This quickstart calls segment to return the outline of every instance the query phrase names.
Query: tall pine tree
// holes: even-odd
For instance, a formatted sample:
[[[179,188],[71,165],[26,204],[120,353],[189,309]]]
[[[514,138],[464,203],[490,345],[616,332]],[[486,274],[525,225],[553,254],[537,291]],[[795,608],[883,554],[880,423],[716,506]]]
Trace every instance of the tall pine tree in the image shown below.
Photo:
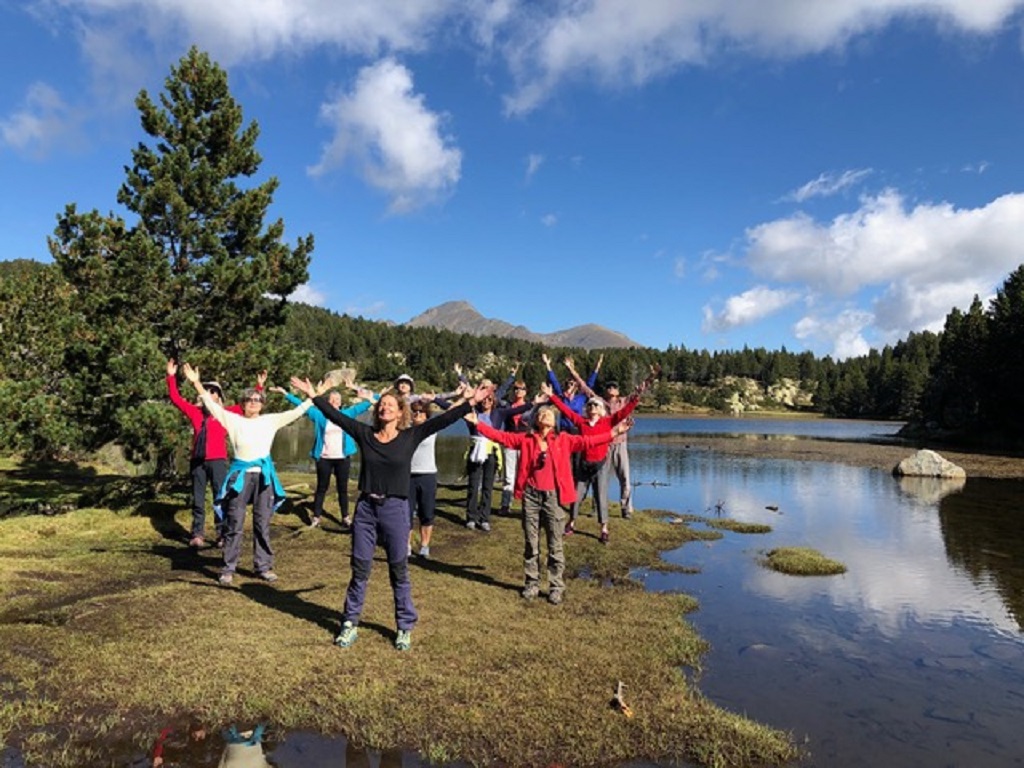
[[[116,200],[138,218],[133,225],[114,215],[81,214],[70,204],[60,218],[49,248],[67,280],[77,290],[77,308],[86,331],[69,345],[68,369],[75,374],[78,393],[74,407],[85,432],[87,450],[116,439],[138,457],[156,451],[166,456],[180,421],[167,405],[163,380],[163,362],[169,355],[199,364],[205,377],[216,377],[235,387],[246,386],[260,368],[275,368],[282,377],[295,362],[276,342],[286,317],[286,297],[306,280],[313,239],[310,234],[291,247],[283,242],[284,224],[280,219],[266,226],[265,217],[279,183],[275,177],[246,189],[239,182],[255,175],[263,159],[256,150],[257,124],[244,125],[242,110],[230,93],[226,73],[194,46],[171,71],[157,105],[145,90],[136,99],[143,129],[153,141],[137,145]]]

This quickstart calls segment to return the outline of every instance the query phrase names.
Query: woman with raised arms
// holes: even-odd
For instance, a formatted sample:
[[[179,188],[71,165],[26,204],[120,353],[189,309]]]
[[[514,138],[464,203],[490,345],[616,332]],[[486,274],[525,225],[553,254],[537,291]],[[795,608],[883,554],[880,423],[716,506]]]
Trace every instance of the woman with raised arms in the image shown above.
[[[411,632],[418,617],[412,602],[408,565],[408,553],[410,522],[408,498],[412,457],[419,443],[466,415],[478,403],[491,393],[491,387],[482,385],[474,390],[465,384],[460,390],[460,398],[448,411],[413,426],[408,402],[394,391],[384,393],[372,409],[372,424],[366,424],[346,416],[331,405],[323,395],[330,387],[329,382],[321,382],[315,389],[308,379],[292,378],[292,386],[313,398],[315,405],[327,419],[341,426],[356,442],[362,452],[358,484],[359,493],[352,526],[351,576],[346,592],[341,629],[334,643],[343,648],[351,646],[356,641],[359,620],[363,607],[374,551],[379,541],[387,553],[389,573],[394,599],[397,630],[395,648],[408,651],[411,647]]]

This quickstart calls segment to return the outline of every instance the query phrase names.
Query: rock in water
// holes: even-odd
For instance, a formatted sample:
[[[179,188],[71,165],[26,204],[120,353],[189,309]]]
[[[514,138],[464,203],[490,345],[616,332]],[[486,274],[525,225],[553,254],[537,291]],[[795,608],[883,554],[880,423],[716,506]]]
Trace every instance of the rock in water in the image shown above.
[[[921,449],[911,456],[901,461],[893,470],[893,474],[899,477],[904,476],[950,478],[966,478],[964,469],[945,459],[933,450]]]

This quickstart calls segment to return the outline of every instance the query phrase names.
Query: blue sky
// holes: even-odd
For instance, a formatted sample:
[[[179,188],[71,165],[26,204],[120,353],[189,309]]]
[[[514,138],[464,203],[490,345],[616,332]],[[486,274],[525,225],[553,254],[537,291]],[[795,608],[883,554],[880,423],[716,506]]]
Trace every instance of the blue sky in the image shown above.
[[[48,259],[46,240],[65,204],[120,213],[115,199],[133,145],[145,139],[132,100],[142,87],[157,94],[172,66],[194,42],[223,66],[247,119],[260,123],[261,181],[272,174],[281,181],[271,213],[284,219],[289,242],[311,231],[317,240],[308,282],[296,298],[340,312],[399,323],[447,300],[468,300],[483,314],[546,333],[594,321],[649,347],[805,349],[845,359],[925,329],[940,330],[950,307],[967,307],[975,293],[985,300],[1024,259],[1024,25],[1023,0],[565,0],[289,0],[0,0],[0,231],[0,258]]]

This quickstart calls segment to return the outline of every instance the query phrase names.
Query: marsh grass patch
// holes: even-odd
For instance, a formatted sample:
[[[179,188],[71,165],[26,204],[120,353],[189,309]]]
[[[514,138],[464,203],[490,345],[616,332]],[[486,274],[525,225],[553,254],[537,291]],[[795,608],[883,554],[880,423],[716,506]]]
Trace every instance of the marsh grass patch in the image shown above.
[[[762,561],[765,566],[782,573],[801,576],[834,575],[845,573],[847,569],[844,564],[826,557],[815,549],[806,547],[784,547],[770,550]]]

